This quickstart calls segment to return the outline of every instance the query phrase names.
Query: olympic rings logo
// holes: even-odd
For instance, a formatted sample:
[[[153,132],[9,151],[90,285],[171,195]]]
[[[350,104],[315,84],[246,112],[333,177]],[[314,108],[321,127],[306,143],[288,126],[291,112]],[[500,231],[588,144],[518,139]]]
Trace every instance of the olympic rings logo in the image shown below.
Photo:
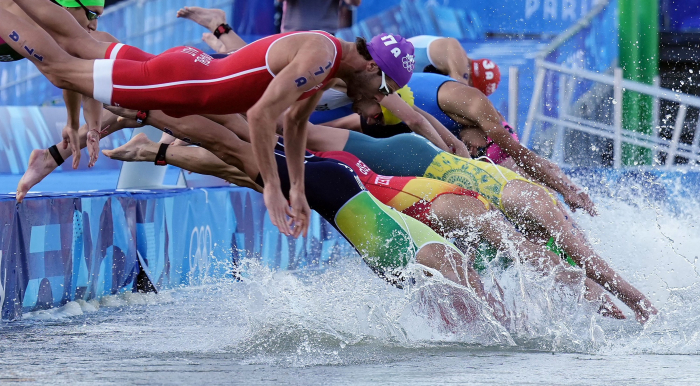
[[[209,258],[213,253],[213,240],[211,228],[208,225],[199,227],[199,228],[195,226],[191,233],[188,256],[190,260],[190,265],[189,274],[190,278],[194,278],[197,271],[199,268],[199,279],[203,278],[207,273],[209,265]]]
[[[415,64],[415,60],[413,55],[409,54],[407,54],[402,60],[403,67],[409,72],[413,72],[414,70]]]

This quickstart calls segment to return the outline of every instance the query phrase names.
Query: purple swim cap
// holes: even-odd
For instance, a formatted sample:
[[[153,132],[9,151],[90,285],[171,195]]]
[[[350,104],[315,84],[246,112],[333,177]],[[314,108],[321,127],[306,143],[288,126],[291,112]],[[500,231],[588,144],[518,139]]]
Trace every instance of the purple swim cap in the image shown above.
[[[415,65],[414,52],[414,45],[398,34],[391,34],[383,33],[372,38],[367,47],[370,54],[381,70],[398,84],[399,88],[405,86],[409,81],[412,75]]]

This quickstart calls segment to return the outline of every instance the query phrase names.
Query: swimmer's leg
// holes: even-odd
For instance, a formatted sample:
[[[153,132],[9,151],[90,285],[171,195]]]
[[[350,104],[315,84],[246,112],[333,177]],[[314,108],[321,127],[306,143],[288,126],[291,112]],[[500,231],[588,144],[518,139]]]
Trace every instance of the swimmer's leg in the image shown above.
[[[62,48],[71,55],[84,59],[101,59],[105,58],[105,54],[111,43],[100,42],[92,38],[85,29],[83,29],[69,12],[61,7],[54,4],[48,0],[15,0],[15,3],[53,38],[58,44]]]
[[[226,23],[226,14],[223,10],[217,9],[211,9],[192,6],[193,7],[185,7],[179,10],[177,14],[177,18],[185,18],[191,20],[207,29],[212,33],[221,25]],[[233,30],[226,33],[222,33],[217,42],[224,45],[224,52],[231,52],[241,48],[247,44]],[[217,38],[212,35],[215,40]]]
[[[166,147],[165,160],[168,164],[196,173],[216,176],[239,186],[248,187],[257,191],[263,191],[253,180],[237,168],[227,164],[206,149],[199,147],[171,146]],[[103,150],[103,154],[110,158],[127,162],[141,161],[146,162],[154,162],[161,144],[149,140],[145,133],[140,133],[125,144],[113,150]]]
[[[63,162],[71,157],[72,152],[70,147],[64,148],[62,141],[47,149],[34,149],[30,155],[27,169],[19,182],[17,187],[16,198],[17,202],[21,202],[32,187],[39,183],[59,166],[59,161]],[[104,138],[114,132],[120,130],[125,127],[116,122],[117,117],[103,109],[102,122],[102,130],[100,133],[100,138]],[[79,130],[80,146],[81,150],[87,146],[87,134],[88,130],[87,125],[82,125]],[[52,152],[58,155],[53,157]]]
[[[242,141],[233,131],[210,120],[201,116],[189,116],[181,118],[176,118],[169,116],[161,111],[153,110],[148,112],[148,116],[144,123],[153,126],[166,133],[190,143],[196,144],[208,150],[227,164],[231,165],[238,169],[243,170],[249,175],[254,175],[257,171],[246,170],[242,159],[252,159],[247,157],[250,145]],[[108,106],[107,109],[117,114],[130,119],[135,118],[136,111]],[[240,130],[247,130],[247,123],[241,118],[235,120],[233,116],[229,121],[234,122],[241,126]],[[255,167],[254,163],[248,162],[247,168]],[[240,154],[246,154],[243,158]]]
[[[540,226],[550,237],[554,237],[558,245],[580,266],[585,270],[587,276],[612,293],[635,312],[636,318],[641,323],[645,323],[651,315],[658,312],[647,298],[637,289],[615,272],[593,249],[579,230],[574,228],[572,223],[566,220],[566,215],[554,204],[550,195],[542,188],[521,180],[511,180],[504,188],[502,194],[502,202],[506,213],[509,217]]]
[[[472,287],[481,298],[485,297],[483,286],[477,275],[467,275],[465,269],[467,265],[463,254],[425,225],[412,218],[394,210],[381,203],[368,192],[364,191],[354,197],[343,206],[336,217],[338,227],[361,253],[370,266],[381,271],[389,271],[406,266],[415,255],[416,262],[438,271],[449,280],[466,287]]]
[[[14,50],[31,61],[56,87],[72,90],[88,96],[92,96],[93,90],[93,61],[83,60],[73,57],[60,48],[52,38],[44,31],[30,24],[10,13],[0,9],[0,36]],[[71,21],[75,22],[72,16]]]
[[[474,233],[490,243],[494,247],[511,255],[523,259],[543,273],[555,272],[555,279],[568,285],[576,286],[580,284],[580,276],[582,272],[577,273],[566,270],[560,272],[565,266],[564,262],[555,254],[529,241],[508,222],[500,212],[488,209],[479,199],[470,196],[446,194],[435,199],[431,205],[432,213],[437,216],[439,222],[444,228],[446,233],[457,236],[457,233]],[[602,315],[623,319],[625,315],[615,305],[600,286],[588,278],[585,282],[585,297],[588,301],[599,304]]]

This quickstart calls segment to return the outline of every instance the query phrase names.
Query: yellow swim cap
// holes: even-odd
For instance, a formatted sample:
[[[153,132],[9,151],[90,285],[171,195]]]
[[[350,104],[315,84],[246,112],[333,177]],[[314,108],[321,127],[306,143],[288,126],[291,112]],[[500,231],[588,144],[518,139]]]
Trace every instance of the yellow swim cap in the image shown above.
[[[68,8],[76,8],[81,6],[77,1],[73,0],[56,0],[57,3],[62,6]],[[81,0],[80,2],[87,7],[92,6],[99,6],[104,7],[105,3],[105,0]]]
[[[400,89],[396,92],[409,106],[414,107],[414,95],[412,91],[408,85],[407,85]],[[384,118],[384,125],[393,125],[397,124],[402,121],[382,105],[381,107]]]

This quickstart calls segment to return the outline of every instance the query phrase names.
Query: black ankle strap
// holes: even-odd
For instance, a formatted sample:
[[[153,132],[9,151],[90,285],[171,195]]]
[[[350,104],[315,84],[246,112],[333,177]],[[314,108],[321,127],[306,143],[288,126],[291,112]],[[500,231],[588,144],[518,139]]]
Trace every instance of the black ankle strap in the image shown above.
[[[158,166],[163,166],[167,165],[166,156],[166,151],[169,145],[170,144],[162,143],[161,142],[158,152],[157,152],[154,164]]]
[[[226,23],[224,23],[220,25],[213,31],[213,35],[218,39],[222,36],[221,35],[225,34],[231,31],[233,29]]]
[[[59,166],[63,164],[64,160],[59,151],[56,145],[51,146],[47,149],[57,164]]]

